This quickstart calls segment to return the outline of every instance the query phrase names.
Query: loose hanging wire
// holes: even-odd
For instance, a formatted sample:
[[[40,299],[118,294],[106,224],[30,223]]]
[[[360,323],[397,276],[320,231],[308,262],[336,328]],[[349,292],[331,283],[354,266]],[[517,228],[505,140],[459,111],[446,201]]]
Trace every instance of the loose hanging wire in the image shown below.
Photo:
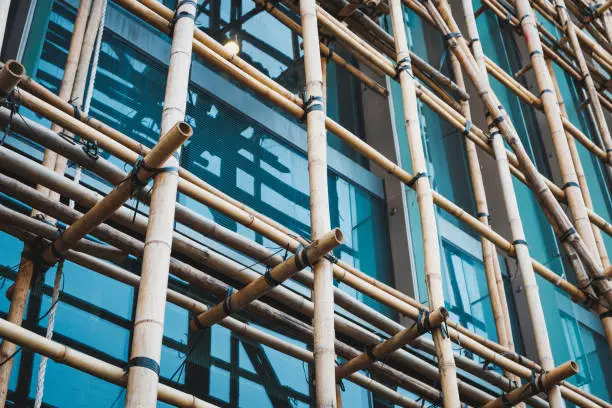
[[[94,50],[92,64],[88,81],[88,86],[85,93],[84,98],[83,112],[88,116],[91,105],[97,72],[104,28],[107,4],[105,0],[102,7],[102,13],[98,29]],[[55,318],[59,296],[60,284],[63,270],[64,260],[62,259],[58,264],[54,282],[52,307],[49,312],[49,319],[46,332],[46,338],[51,339],[53,335]],[[44,355],[41,359],[38,369],[36,395],[34,408],[41,408],[44,393],[44,384],[48,359]],[[75,170],[74,183],[79,185],[82,172],[81,166],[77,164]],[[74,208],[75,204],[72,198],[69,202],[70,208]]]

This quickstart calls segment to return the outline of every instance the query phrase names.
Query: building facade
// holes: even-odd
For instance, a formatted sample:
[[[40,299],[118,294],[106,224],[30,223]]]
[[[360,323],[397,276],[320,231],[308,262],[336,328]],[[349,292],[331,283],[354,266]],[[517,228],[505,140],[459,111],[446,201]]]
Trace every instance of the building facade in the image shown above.
[[[311,232],[305,124],[267,103],[198,56],[192,64],[186,121],[194,128],[194,134],[184,147],[181,165],[216,188],[307,238]],[[346,240],[334,255],[380,281],[399,289],[427,304],[420,225],[416,194],[333,134],[329,135],[329,194],[332,226],[341,228]],[[222,407],[305,407],[313,405],[312,366],[265,346],[245,339],[218,325],[199,333],[189,332],[189,312],[167,303],[160,380]],[[109,1],[99,55],[99,67],[92,86],[90,114],[148,147],[158,140],[170,39]],[[136,292],[132,287],[66,261],[53,339],[121,367],[129,357]],[[200,0],[196,25],[221,43],[232,40],[239,44],[241,57],[296,94],[304,91],[302,39],[250,0]],[[368,69],[332,40],[329,47],[385,85],[390,95],[384,97],[365,86],[339,66],[327,63],[327,115],[409,171],[411,167],[398,84]],[[2,59],[15,58],[23,62],[30,76],[55,93],[59,89],[78,5],[78,0],[23,0],[13,7]],[[437,212],[446,305],[454,321],[494,342],[497,338],[478,234],[438,207]],[[612,397],[610,355],[598,317],[576,304],[550,282],[537,278],[556,363],[574,359],[582,370],[568,382],[609,402]],[[424,104],[419,105],[420,116],[432,187],[473,215],[477,212],[470,184],[463,135]],[[48,362],[43,403],[49,407],[100,407],[123,406],[123,388],[55,362]],[[560,184],[560,174],[544,118],[492,77],[492,86],[506,107],[525,146],[541,173]],[[529,189],[515,178],[515,187],[531,253],[535,259],[575,284],[573,272],[554,233]],[[511,28],[487,9],[477,19],[485,54],[512,76],[529,58]],[[524,295],[513,257],[500,255],[517,351],[536,360]],[[408,9],[404,10],[411,50],[450,77],[450,58],[441,36]],[[35,397],[40,356],[25,349],[16,355],[8,395],[13,407],[31,406]],[[595,212],[607,220],[612,220],[611,184],[600,162],[580,144],[579,149]],[[28,303],[24,326],[43,334],[47,326],[54,275],[51,271],[34,284]],[[0,291],[0,314],[4,317],[10,305],[5,293],[15,278],[23,242],[5,233],[0,233],[0,261],[3,281]],[[593,140],[596,133],[573,79],[556,66],[556,72],[570,120]],[[500,196],[494,162],[484,153],[481,158],[493,229],[509,237],[509,228]],[[283,255],[284,249],[226,216],[181,194],[177,200],[192,210]],[[243,255],[180,224],[176,228],[182,234],[262,274],[266,268]],[[393,404],[346,380],[341,391],[344,407],[387,407]],[[5,137],[3,145],[41,161],[44,149],[13,132]],[[337,287],[393,320],[407,321],[395,311],[339,281]],[[179,279],[171,278],[170,287],[210,302],[217,299]],[[109,183],[84,169],[81,183],[101,193],[110,191]],[[461,372],[463,380],[496,394],[497,390],[471,373]],[[2,204],[28,214],[28,206],[2,193]],[[304,348],[310,346],[279,330],[253,324]],[[310,290],[291,280],[284,285],[308,299]],[[337,311],[356,324],[369,328],[369,323],[338,307]],[[51,123],[22,107],[20,114],[50,127]],[[138,274],[140,260],[129,257],[122,266]],[[520,79],[529,90],[538,91],[531,74]],[[432,356],[416,348],[410,353],[431,364]],[[479,364],[487,363],[459,347],[456,351]],[[146,213],[148,207],[135,201],[128,203],[134,211]],[[388,18],[379,16],[379,24],[390,32]],[[124,168],[123,162],[102,152],[103,157]],[[606,248],[612,252],[612,238],[604,234]],[[67,175],[73,177],[77,167],[69,165]],[[163,0],[172,9],[176,0]],[[417,395],[398,389],[416,400]]]

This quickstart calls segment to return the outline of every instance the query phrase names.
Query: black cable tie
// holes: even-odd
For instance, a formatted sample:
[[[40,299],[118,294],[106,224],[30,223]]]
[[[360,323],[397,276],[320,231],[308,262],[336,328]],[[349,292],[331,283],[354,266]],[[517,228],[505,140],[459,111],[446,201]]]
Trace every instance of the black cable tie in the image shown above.
[[[516,246],[517,245],[523,245],[527,246],[528,245],[526,240],[521,239],[517,239],[517,240],[512,241],[512,245]]]
[[[604,275],[599,275],[591,278],[592,281],[602,281],[606,280],[611,279],[611,278]]]
[[[608,310],[599,314],[599,318],[601,319],[608,318],[612,318],[612,309],[608,309]]]
[[[424,309],[420,309],[416,321],[417,334],[421,335],[430,331],[431,331],[430,313],[428,310]]]
[[[576,230],[572,227],[571,227],[563,233],[559,238],[560,242],[564,242],[572,235],[576,233]]]
[[[307,254],[309,247],[302,247],[300,246],[296,252],[294,256],[294,260],[296,267],[298,271],[303,269],[310,265],[310,262],[308,258]]]
[[[498,135],[501,135],[501,132],[498,130],[495,131],[489,134],[488,139],[488,143],[491,144],[492,144],[494,137]]]
[[[170,35],[173,35],[175,26],[178,21],[183,18],[189,18],[195,22],[195,15],[187,11],[178,11],[183,5],[188,4],[192,5],[197,9],[198,8],[197,1],[193,0],[181,0],[178,4],[176,8],[172,19],[169,24]]]
[[[540,93],[540,97],[542,97],[542,95],[546,93],[550,93],[554,95],[554,93],[552,89],[543,89]]]
[[[535,50],[531,52],[530,51],[529,56],[530,58],[535,55],[543,55],[543,52],[540,50]]]
[[[148,357],[132,357],[127,364],[127,369],[134,367],[141,367],[146,368],[152,371],[159,376],[160,371],[160,367],[158,363],[154,360]]]
[[[231,298],[233,291],[232,287],[228,287],[225,297],[222,303],[222,305],[224,312],[227,316],[231,316],[233,313],[233,309],[231,303]]]
[[[606,153],[608,153],[612,152],[612,148],[606,148]]]
[[[426,177],[429,175],[425,172],[420,172],[413,176],[413,177],[407,184],[408,187],[412,187],[420,178]]]
[[[480,212],[476,214],[477,218],[485,217],[489,218],[489,213],[485,212]]]
[[[466,119],[466,123],[465,128],[462,133],[465,137],[466,136],[469,134],[472,127],[472,122],[470,120]]]
[[[501,115],[492,120],[491,125],[490,123],[489,127],[496,126],[500,123],[504,121],[504,117],[505,116]]]
[[[459,32],[451,32],[443,36],[444,41],[447,42],[451,39],[456,38],[462,37],[462,34]]]
[[[99,147],[97,141],[92,141],[86,140],[83,144],[82,148],[87,155],[89,157],[94,160],[96,160],[100,157],[99,154]]]
[[[374,345],[366,345],[365,348],[365,353],[372,362],[374,362],[378,361],[378,357],[377,356],[373,354]]]
[[[524,15],[519,19],[519,25],[521,25],[525,19],[529,17],[531,15],[528,13]]]
[[[302,123],[306,121],[308,113],[312,111],[324,111],[323,98],[320,96],[313,96],[315,95],[309,97],[307,101],[305,101],[304,106],[304,112],[302,116],[299,120]]]
[[[333,264],[337,264],[339,260],[336,256],[331,253],[329,253],[324,256],[325,260],[326,259],[331,263]]]
[[[561,188],[564,190],[570,187],[580,187],[578,183],[573,181],[572,181],[565,183]]]
[[[499,19],[501,20],[501,24],[508,25],[510,25],[511,21],[512,15],[511,13],[507,13],[504,19],[503,20]]]
[[[265,280],[269,286],[274,287],[275,287],[281,284],[282,282],[277,280],[271,276],[269,268],[264,275],[263,274]]]
[[[478,38],[473,38],[469,40],[468,44],[470,48],[472,47],[475,42],[480,41],[480,39]]]
[[[72,107],[74,112],[73,115],[76,119],[80,121],[82,117],[79,107],[75,104],[71,102],[69,102]]]
[[[410,57],[408,56],[401,59],[396,63],[395,70],[396,74],[396,78],[399,77],[399,74],[404,71],[407,71],[409,75],[413,76],[412,72],[411,61]]]

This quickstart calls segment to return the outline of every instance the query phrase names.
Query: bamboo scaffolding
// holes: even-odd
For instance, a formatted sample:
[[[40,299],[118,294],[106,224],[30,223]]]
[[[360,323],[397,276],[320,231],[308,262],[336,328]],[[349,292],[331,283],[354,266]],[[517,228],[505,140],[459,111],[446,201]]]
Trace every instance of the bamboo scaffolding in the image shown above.
[[[326,233],[309,245],[298,251],[296,255],[279,264],[237,292],[226,297],[223,302],[218,304],[193,318],[190,324],[191,330],[201,330],[217,323],[224,318],[238,312],[251,302],[263,296],[273,288],[281,284],[298,272],[311,265],[316,268],[316,264],[332,250],[343,243],[343,237],[341,231],[337,228]]]
[[[313,353],[270,334],[264,332],[234,318],[228,317],[218,323],[227,328],[246,340],[255,341],[298,359],[310,363],[314,362]],[[56,232],[53,227],[43,222],[29,217],[0,205],[0,218],[6,223],[0,228],[26,242],[41,236],[51,240],[55,237]],[[66,259],[101,274],[135,287],[140,285],[140,277],[119,267],[100,260],[93,256],[69,249],[66,254]],[[397,392],[361,374],[356,373],[348,377],[349,380],[404,407],[419,408],[419,404],[403,396]],[[209,309],[206,305],[175,290],[167,289],[167,296],[168,301],[194,313],[202,313]],[[88,247],[80,241],[78,247]],[[18,228],[11,228],[7,225],[13,225]],[[24,231],[34,231],[33,234]]]
[[[126,202],[132,197],[134,190],[146,185],[150,179],[160,172],[159,166],[168,160],[192,134],[192,128],[185,122],[180,122],[171,127],[168,131],[143,159],[126,180],[116,187],[78,220],[70,226],[49,245],[41,254],[41,260],[46,268],[53,266],[62,256],[64,252],[74,246],[76,242],[87,235],[93,228],[106,220]]]
[[[558,367],[556,367],[547,372],[534,377],[531,383],[526,384],[495,400],[484,405],[483,408],[501,408],[509,406],[513,406],[524,401],[528,397],[536,394],[540,392],[544,392],[557,385],[562,381],[573,375],[577,374],[579,370],[578,366],[574,361],[569,361]]]
[[[412,168],[416,176],[410,181],[416,190],[421,226],[421,234],[423,239],[425,270],[425,279],[430,310],[433,311],[444,307],[444,300],[438,231],[432,193],[420,130],[418,106],[405,29],[402,6],[400,0],[390,0],[391,26],[394,34],[396,54],[396,69],[401,89],[404,120],[410,153]],[[444,407],[458,407],[460,403],[455,362],[450,338],[444,334],[441,328],[433,328],[432,335],[436,348],[440,373]]]
[[[0,99],[4,100],[10,95],[13,90],[21,81],[25,76],[25,68],[18,62],[14,60],[9,60],[0,70]]]
[[[370,366],[376,361],[381,359],[396,350],[411,343],[418,337],[435,329],[439,329],[448,316],[448,311],[444,308],[440,308],[430,313],[425,310],[418,318],[414,325],[401,331],[389,339],[372,347],[365,353],[361,354],[336,368],[336,380],[338,381]]]
[[[394,303],[385,294],[391,294],[411,305],[419,303],[399,292],[386,286],[352,268],[347,268],[343,271],[335,269],[335,278],[363,290],[363,284],[344,271],[356,273],[369,285],[375,286],[368,288],[365,292],[386,304]],[[110,151],[124,159],[131,156],[122,149],[118,143],[108,139],[103,135],[90,128],[79,128],[79,122],[64,114],[46,105],[44,111],[46,115],[53,113],[52,120],[61,120],[63,125],[71,127],[82,135],[97,141],[105,150]],[[496,234],[488,228],[478,228],[481,223],[438,194],[434,192],[434,200],[443,208],[451,214],[468,223],[505,251],[511,254],[513,253],[513,245],[500,236]],[[556,274],[537,262],[533,261],[535,270],[548,280],[569,293],[575,301],[581,303],[589,301],[583,293],[568,282],[562,279]],[[270,237],[281,245],[288,245],[290,249],[296,248],[298,244],[291,238],[286,236],[280,240],[275,232],[271,236],[269,229],[263,229],[261,224],[253,223],[253,217],[252,213],[241,215],[241,211],[228,213],[231,217],[250,226],[265,235]],[[402,170],[379,154],[372,154],[373,149],[360,141],[358,146],[367,146],[368,150],[363,150],[385,168],[397,175],[407,184],[413,177]],[[183,191],[200,201],[206,196],[202,190],[195,194],[193,188],[184,188]],[[220,211],[228,210],[227,205],[220,205],[218,199],[204,201]],[[27,93],[20,92],[21,101],[36,109],[36,103],[31,103]],[[136,153],[131,158],[126,160],[135,160]]]
[[[66,219],[66,212],[72,211],[63,206],[63,212],[57,212],[61,210],[53,202],[45,201],[44,197],[39,197],[33,201],[28,201],[32,199],[37,193],[28,188],[24,189],[30,191],[29,195],[23,195],[25,192],[15,189],[16,185],[8,186],[4,184],[3,189],[4,191],[17,197],[18,199],[27,201],[30,204],[41,207],[47,212],[61,218],[65,222],[71,222],[71,220],[77,219],[79,215],[75,214]],[[132,243],[130,247],[125,247],[125,244],[119,244],[123,241],[117,241],[121,235],[121,233],[114,232],[109,232],[107,228],[105,228],[106,232],[98,237],[121,247],[126,251],[130,252],[137,256],[141,254],[140,250],[134,251],[134,247],[142,247],[142,242],[131,240]],[[355,332],[355,326],[348,332],[344,332],[350,328],[344,322],[339,326],[341,332],[345,333],[353,337],[369,339],[367,343],[375,343],[381,340],[375,340],[370,333],[361,331]],[[192,272],[185,272],[185,266],[181,267],[178,271],[176,265],[178,261],[173,261],[171,264],[171,268],[175,274],[179,277],[198,284],[208,284],[209,281],[203,281],[200,279],[194,280]],[[143,231],[146,226],[146,221],[141,222],[140,217],[137,217],[132,223],[130,214],[127,211],[124,215],[124,225],[140,225]],[[228,267],[227,263],[217,264],[211,253],[204,253],[204,258],[196,258],[206,262],[206,264],[210,266],[219,265],[225,265],[216,267],[226,268]],[[413,369],[418,366],[414,364],[420,360],[411,359],[409,354],[401,353],[395,357],[401,357],[402,359],[409,358],[406,361],[407,367],[411,367]],[[240,265],[236,265],[233,270],[234,270],[232,277],[244,280],[244,269]],[[504,356],[497,356],[494,354],[484,354],[486,358],[501,364],[505,363],[503,362]],[[306,304],[302,301],[297,301],[296,305],[298,310],[302,312],[306,312],[305,308]],[[64,187],[73,189],[77,188],[84,189],[81,187],[75,186],[73,183],[67,182]],[[568,392],[568,397],[572,398],[572,400],[579,400],[581,399],[574,394]],[[27,174],[27,165],[20,168],[20,174]],[[1,161],[2,163],[9,162],[10,156],[3,156]],[[524,368],[523,375],[527,377],[529,376],[530,370]],[[274,296],[274,298],[280,301],[285,301],[288,299],[285,298]],[[312,316],[312,305],[308,309],[307,315]],[[422,372],[426,375],[429,376],[436,372],[428,374],[427,370]],[[53,173],[49,173],[49,177],[53,177],[58,178]],[[82,200],[72,194],[71,196],[81,202]],[[462,388],[466,391],[472,392],[464,385]],[[220,291],[222,297],[225,292],[226,288]],[[201,250],[196,250],[198,255],[202,255]],[[467,344],[466,340],[462,339],[462,344]],[[15,168],[15,163],[11,163],[11,167]],[[421,369],[425,369],[421,362],[420,364]],[[68,193],[65,190],[63,194]],[[176,238],[173,242],[177,242]],[[296,300],[291,301],[296,303]],[[340,324],[337,319],[337,324]],[[283,289],[280,287],[276,289]],[[117,214],[121,212],[119,210]],[[255,276],[259,276],[256,273]],[[293,303],[289,303],[290,306]]]
[[[156,403],[157,397],[155,390],[158,380],[162,345],[165,310],[165,298],[169,275],[169,264],[173,235],[176,198],[179,178],[178,174],[180,150],[176,154],[167,158],[163,165],[167,170],[155,175],[150,204],[150,217],[146,233],[141,272],[142,279],[138,295],[134,321],[134,330],[130,355],[127,389],[125,403],[126,407],[153,407]],[[184,120],[187,102],[194,32],[194,22],[197,10],[195,2],[182,0],[178,3],[172,31],[172,40],[163,109],[161,117],[160,143],[165,141],[171,128],[178,122]]]

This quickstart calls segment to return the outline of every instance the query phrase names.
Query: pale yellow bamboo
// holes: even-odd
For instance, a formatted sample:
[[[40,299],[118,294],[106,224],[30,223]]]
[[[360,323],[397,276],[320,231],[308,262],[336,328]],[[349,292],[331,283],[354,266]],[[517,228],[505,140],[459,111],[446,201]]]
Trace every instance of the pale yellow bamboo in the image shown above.
[[[417,175],[410,181],[416,190],[421,224],[421,232],[424,250],[425,278],[427,288],[430,311],[436,310],[444,306],[444,297],[442,281],[439,241],[433,197],[428,175],[428,169],[423,147],[420,129],[417,100],[409,53],[402,7],[400,0],[389,0],[391,23],[395,44],[398,77],[401,88],[403,114],[413,171]],[[444,335],[440,328],[432,330],[432,335],[436,348],[444,408],[457,407],[461,405],[458,390],[456,368],[450,338]]]
[[[0,99],[4,99],[10,95],[13,90],[25,76],[25,70],[24,66],[20,63],[14,60],[9,60],[0,70]]]
[[[569,361],[542,374],[536,376],[532,382],[519,387],[505,395],[482,406],[482,408],[502,408],[515,405],[538,393],[547,391],[552,388],[557,386],[562,381],[578,373],[579,369],[578,365],[573,361]]]
[[[138,296],[134,320],[134,331],[131,350],[125,406],[129,408],[152,407],[156,405],[157,396],[155,390],[159,380],[159,364],[161,355],[165,310],[165,300],[168,282],[169,266],[173,235],[176,198],[178,185],[179,153],[166,160],[163,166],[175,168],[170,171],[165,171],[155,176],[150,205],[150,216],[145,239],[145,245],[142,261],[141,283]],[[194,2],[182,1],[177,4],[177,17],[173,27],[169,66],[161,122],[160,142],[176,123],[184,120],[187,102],[194,32],[194,21],[197,11]]]
[[[212,326],[224,318],[243,309],[246,305],[263,296],[301,270],[311,265],[316,268],[316,263],[344,241],[341,231],[336,228],[322,235],[311,244],[298,251],[295,255],[275,267],[237,292],[229,295],[220,303],[211,308],[207,311],[199,314],[191,321],[190,326],[191,330],[200,330]]]

